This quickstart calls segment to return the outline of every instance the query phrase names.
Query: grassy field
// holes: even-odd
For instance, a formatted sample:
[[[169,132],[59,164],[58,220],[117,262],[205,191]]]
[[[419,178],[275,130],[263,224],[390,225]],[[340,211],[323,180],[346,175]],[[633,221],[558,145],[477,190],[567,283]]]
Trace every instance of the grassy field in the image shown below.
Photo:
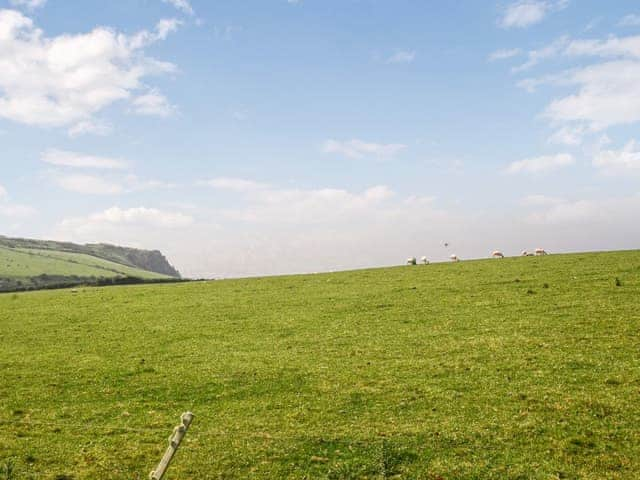
[[[346,479],[350,478],[469,479],[640,479],[640,251],[480,261],[314,275],[184,284],[102,288],[0,295],[0,465],[12,465],[14,478],[73,479],[145,479],[166,447],[166,440],[182,411],[192,410],[197,417],[170,471],[168,479]]]
[[[0,279],[6,279],[13,282],[20,281],[25,287],[34,284],[34,278],[44,274],[53,277],[79,277],[86,278],[93,277],[98,278],[131,277],[146,279],[168,279],[168,276],[135,268],[85,254],[47,250],[11,248],[0,246]]]

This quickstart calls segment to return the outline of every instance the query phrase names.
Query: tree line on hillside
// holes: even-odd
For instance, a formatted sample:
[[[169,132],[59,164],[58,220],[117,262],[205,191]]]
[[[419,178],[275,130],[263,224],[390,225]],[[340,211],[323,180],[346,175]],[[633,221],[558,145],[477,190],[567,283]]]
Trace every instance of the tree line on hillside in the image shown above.
[[[169,283],[186,282],[190,280],[174,278],[160,279],[146,279],[128,276],[106,277],[98,277],[92,276],[86,277],[73,275],[69,276],[41,274],[37,276],[25,278],[0,278],[0,293],[53,289],[58,289],[85,286],[102,286],[123,285]]]

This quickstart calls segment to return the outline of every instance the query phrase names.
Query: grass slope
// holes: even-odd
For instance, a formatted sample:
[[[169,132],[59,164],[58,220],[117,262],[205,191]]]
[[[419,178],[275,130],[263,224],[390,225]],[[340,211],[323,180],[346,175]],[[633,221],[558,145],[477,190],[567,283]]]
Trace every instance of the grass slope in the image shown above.
[[[88,255],[79,253],[62,252],[51,250],[8,248],[0,246],[0,288],[3,283],[7,283],[7,290],[15,286],[30,287],[37,287],[40,280],[35,278],[44,275],[55,278],[49,280],[54,283],[61,281],[63,277],[76,277],[85,279],[96,278],[132,277],[150,280],[169,279],[166,275],[159,274],[131,267]]]
[[[29,251],[38,251],[63,252],[88,255],[121,265],[144,271],[154,272],[162,275],[174,278],[180,278],[179,272],[172,266],[160,251],[154,250],[143,250],[106,244],[93,244],[81,245],[68,242],[62,242],[21,238],[11,238],[0,235],[0,247],[17,249]]]
[[[71,479],[145,478],[166,448],[166,439],[182,411],[193,410],[197,416],[167,478],[345,479],[349,478],[474,479],[640,479],[640,251],[467,262],[305,276],[83,290],[75,295],[68,291],[0,295],[0,463],[12,462],[17,478]]]

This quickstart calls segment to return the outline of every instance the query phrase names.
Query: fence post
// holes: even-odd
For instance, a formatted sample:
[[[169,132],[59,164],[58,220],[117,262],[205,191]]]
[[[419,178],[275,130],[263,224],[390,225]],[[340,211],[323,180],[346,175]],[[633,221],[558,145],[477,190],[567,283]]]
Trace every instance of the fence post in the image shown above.
[[[151,472],[149,476],[150,480],[162,480],[179,446],[192,422],[194,415],[190,412],[182,413],[181,420],[181,424],[174,428],[173,433],[169,439],[169,446],[156,469]]]

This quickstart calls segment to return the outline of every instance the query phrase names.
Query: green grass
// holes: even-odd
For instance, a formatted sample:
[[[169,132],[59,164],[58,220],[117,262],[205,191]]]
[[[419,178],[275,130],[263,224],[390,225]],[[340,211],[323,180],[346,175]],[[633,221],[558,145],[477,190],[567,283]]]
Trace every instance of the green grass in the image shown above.
[[[23,286],[28,286],[34,284],[34,278],[44,274],[49,276],[64,277],[100,278],[131,277],[151,280],[170,278],[164,275],[139,269],[109,261],[104,259],[85,254],[47,250],[12,248],[0,246],[0,279],[9,279],[13,281],[21,281]]]
[[[182,411],[192,410],[197,417],[168,474],[169,479],[241,478],[342,479],[352,478],[467,479],[640,479],[640,251],[467,262],[316,275],[183,284],[83,289],[76,294],[66,291],[0,295],[0,465],[13,464],[14,478],[73,479],[145,479],[166,447],[166,440]]]
[[[58,260],[61,267],[62,273],[67,268],[77,265],[87,268],[86,272],[93,271],[105,277],[120,276],[127,276],[145,279],[165,279],[170,278],[166,275],[161,274],[132,267],[89,255],[77,253],[47,250],[21,249],[23,253],[34,254],[38,256]]]

